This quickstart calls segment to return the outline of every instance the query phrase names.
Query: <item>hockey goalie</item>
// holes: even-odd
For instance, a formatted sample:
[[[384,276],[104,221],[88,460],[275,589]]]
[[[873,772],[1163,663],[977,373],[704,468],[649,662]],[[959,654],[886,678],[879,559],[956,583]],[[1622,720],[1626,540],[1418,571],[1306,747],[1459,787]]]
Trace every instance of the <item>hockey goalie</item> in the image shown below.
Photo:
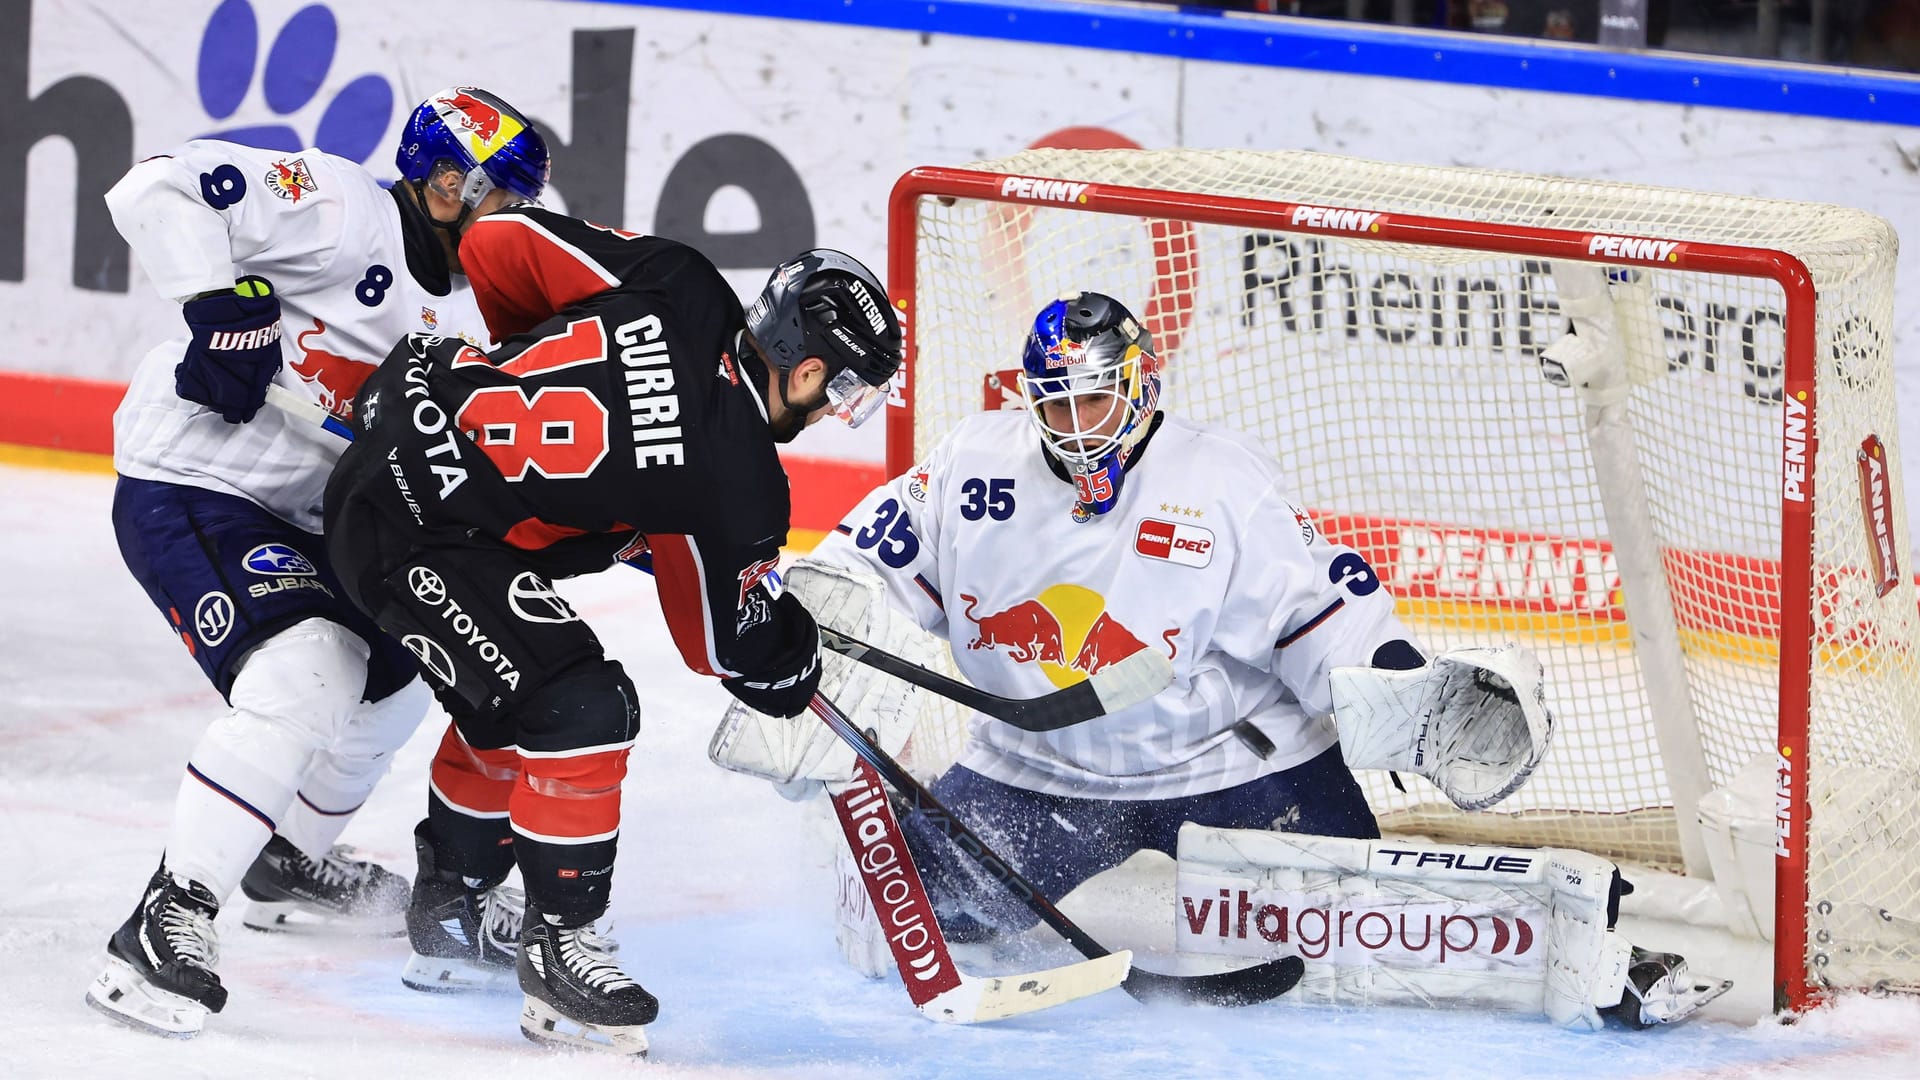
[[[944,637],[965,680],[996,695],[1030,700],[1089,678],[1147,648],[1169,658],[1173,679],[1147,702],[1054,730],[1034,731],[976,714],[958,760],[932,783],[933,795],[1048,897],[1056,898],[1143,850],[1177,858],[1177,902],[1165,913],[1182,951],[1256,960],[1297,954],[1307,966],[1296,996],[1347,1003],[1465,1004],[1534,1010],[1571,1027],[1598,1028],[1606,1015],[1636,1027],[1681,1019],[1727,986],[1691,978],[1679,956],[1636,950],[1612,929],[1622,886],[1611,862],[1577,852],[1384,842],[1352,769],[1379,769],[1426,779],[1464,810],[1487,810],[1523,786],[1547,751],[1555,727],[1539,662],[1520,645],[1424,652],[1361,552],[1330,540],[1288,496],[1279,465],[1249,438],[1159,409],[1159,363],[1150,334],[1117,299],[1081,292],[1051,302],[1036,316],[1022,355],[1024,411],[987,412],[962,420],[918,467],[873,490],[785,581],[823,626],[924,663]],[[709,751],[719,765],[769,778],[792,794],[844,783],[854,755],[817,722],[766,718],[736,705],[723,717]],[[956,942],[1027,933],[1037,917],[954,850],[940,831],[912,816],[900,822],[944,930]],[[904,747],[925,704],[921,692],[840,655],[825,656],[821,692],[892,754]],[[843,907],[842,950],[869,975],[882,970],[882,933],[856,899]]]

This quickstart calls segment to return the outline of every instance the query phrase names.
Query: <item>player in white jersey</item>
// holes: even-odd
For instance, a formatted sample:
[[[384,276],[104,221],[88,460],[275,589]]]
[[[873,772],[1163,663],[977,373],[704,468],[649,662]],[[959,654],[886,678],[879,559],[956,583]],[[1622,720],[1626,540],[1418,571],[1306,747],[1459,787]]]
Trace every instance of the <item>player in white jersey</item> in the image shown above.
[[[197,141],[135,165],[106,195],[113,218],[160,294],[181,301],[187,333],[155,348],[143,359],[115,416],[115,530],[125,562],[230,707],[214,719],[186,765],[163,858],[130,918],[110,939],[108,965],[88,990],[88,1001],[115,1018],[157,1033],[191,1037],[224,1004],[212,918],[236,887],[251,900],[245,922],[263,930],[321,924],[398,933],[410,894],[406,880],[334,844],[424,714],[428,700],[410,652],[378,631],[345,597],[319,538],[322,492],[343,444],[263,406],[270,383],[344,415],[361,383],[401,337],[423,329],[488,344],[485,324],[461,275],[457,244],[464,227],[499,208],[540,197],[549,171],[546,145],[524,116],[486,91],[457,86],[431,96],[410,116],[396,157],[402,180],[387,190],[357,164],[314,149],[282,154],[218,141]],[[488,920],[484,895],[462,897],[461,921],[477,929]]]
[[[962,420],[916,468],[874,490],[785,581],[823,624],[889,648],[893,612],[947,641],[960,672],[977,687],[1008,698],[1038,698],[1148,648],[1170,657],[1175,677],[1152,701],[1083,723],[1042,733],[976,715],[960,760],[931,785],[936,798],[1051,898],[1145,849],[1176,856],[1202,876],[1240,873],[1261,889],[1261,873],[1308,875],[1297,899],[1325,898],[1336,866],[1355,904],[1478,903],[1464,867],[1488,865],[1498,893],[1515,866],[1556,868],[1529,884],[1552,920],[1551,962],[1463,995],[1443,968],[1398,971],[1406,986],[1370,971],[1308,970],[1317,992],[1345,1001],[1427,1002],[1462,998],[1537,1009],[1573,1026],[1598,1026],[1603,1012],[1640,1026],[1683,1018],[1727,986],[1691,980],[1680,957],[1634,949],[1611,931],[1623,883],[1610,863],[1584,853],[1495,849],[1426,853],[1451,871],[1407,872],[1380,889],[1405,851],[1374,852],[1379,828],[1348,765],[1424,775],[1464,810],[1486,809],[1519,788],[1542,759],[1553,731],[1538,660],[1518,645],[1422,654],[1364,555],[1323,535],[1293,497],[1274,458],[1247,436],[1159,411],[1159,363],[1150,335],[1117,300],[1084,292],[1049,303],[1036,317],[1022,356],[1024,412],[987,412]],[[1030,928],[1036,917],[919,815],[902,824],[949,938]],[[766,724],[733,707],[714,737],[715,761],[780,781],[845,778],[851,758],[819,733]],[[901,692],[837,656],[829,659],[820,690],[884,744],[905,740]],[[863,968],[858,938],[886,930],[843,926],[842,947]],[[1184,824],[1197,850],[1181,850]]]
[[[889,600],[923,629],[946,639],[966,680],[997,695],[1030,699],[1074,683],[1144,648],[1158,649],[1173,660],[1174,683],[1149,702],[1084,724],[1038,733],[976,716],[959,763],[934,782],[934,794],[1048,894],[1056,897],[1143,848],[1173,853],[1182,822],[1371,839],[1379,829],[1338,745],[1331,673],[1340,666],[1412,672],[1428,664],[1363,555],[1327,539],[1288,494],[1277,462],[1248,437],[1159,411],[1159,360],[1149,334],[1118,301],[1085,292],[1052,302],[1037,316],[1023,356],[1026,412],[989,412],[964,419],[916,468],[871,492],[788,578],[791,587],[813,605],[811,578],[835,567],[879,577]],[[951,880],[964,860],[934,854],[920,862],[954,935],[985,922],[1016,930],[1034,918],[990,883]],[[909,820],[908,837],[923,849],[944,843],[932,827]],[[816,617],[835,625],[836,612],[816,609]]]
[[[1327,673],[1340,664],[1414,669],[1425,661],[1379,580],[1357,551],[1329,542],[1288,495],[1277,463],[1249,438],[1159,411],[1159,361],[1146,330],[1114,299],[1087,292],[1052,302],[1040,313],[1025,348],[1027,412],[987,412],[964,419],[917,468],[870,493],[810,558],[877,573],[918,625],[949,640],[956,665],[970,683],[1005,697],[1037,698],[1143,649],[1156,648],[1173,659],[1175,683],[1148,703],[1085,724],[1038,734],[976,717],[959,763],[934,783],[935,795],[1055,898],[1144,847],[1172,852],[1181,822],[1359,837],[1378,836],[1375,820],[1337,745]],[[1002,896],[1002,890],[943,882],[964,861],[938,855],[920,861],[942,906]],[[1033,916],[1012,902],[968,914],[1007,928],[1030,926]],[[930,846],[938,833],[910,819],[909,837]]]

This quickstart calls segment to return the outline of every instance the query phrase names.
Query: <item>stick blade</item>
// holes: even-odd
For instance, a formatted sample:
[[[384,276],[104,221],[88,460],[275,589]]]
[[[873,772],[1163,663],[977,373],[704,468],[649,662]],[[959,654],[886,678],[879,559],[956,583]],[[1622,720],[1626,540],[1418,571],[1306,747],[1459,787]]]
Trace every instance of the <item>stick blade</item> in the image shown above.
[[[967,1024],[1001,1020],[1047,1009],[1096,994],[1122,985],[1130,973],[1132,952],[1124,950],[1104,956],[1040,972],[999,976],[963,976],[961,984],[916,1007],[927,1018],[944,1023]]]
[[[1174,674],[1171,661],[1155,649],[1143,648],[1117,662],[1102,669],[1088,679],[1105,713],[1114,713],[1149,700],[1170,685]]]
[[[1137,970],[1128,975],[1122,985],[1131,996],[1143,1002],[1176,1001],[1227,1007],[1237,1007],[1258,1004],[1280,996],[1297,984],[1304,973],[1304,961],[1296,955],[1235,970],[1202,975],[1180,976]]]

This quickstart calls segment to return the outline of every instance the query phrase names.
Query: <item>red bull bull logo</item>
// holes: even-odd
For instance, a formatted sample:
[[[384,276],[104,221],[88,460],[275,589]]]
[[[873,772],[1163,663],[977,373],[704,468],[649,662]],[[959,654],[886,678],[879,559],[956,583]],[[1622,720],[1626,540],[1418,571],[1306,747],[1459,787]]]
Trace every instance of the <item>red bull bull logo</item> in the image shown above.
[[[526,125],[464,88],[460,88],[453,94],[435,99],[436,111],[450,130],[463,137],[476,162],[483,162],[519,135]]]
[[[268,187],[277,197],[297,203],[308,193],[317,192],[317,184],[313,179],[303,158],[290,161],[275,161],[265,178]]]
[[[979,598],[962,593],[966,606],[962,614],[976,626],[975,638],[966,645],[969,650],[1006,650],[1013,662],[1036,664],[1054,685],[1062,687],[1076,683],[1149,646],[1108,611],[1102,595],[1078,585],[1054,585],[1032,599],[1022,600],[1002,610],[978,614]],[[1162,635],[1172,650],[1177,626]]]
[[[355,360],[309,343],[309,339],[325,334],[327,328],[323,320],[316,319],[313,328],[296,335],[296,345],[301,357],[290,366],[316,392],[320,404],[335,416],[345,419],[351,418],[352,403],[362,385],[375,369],[375,365]]]
[[[443,118],[451,119],[476,137],[481,143],[490,144],[499,136],[502,119],[500,112],[492,106],[463,91],[446,98],[439,99],[439,103],[458,115],[448,117],[446,110],[442,110]]]
[[[1046,346],[1046,368],[1050,370],[1072,366],[1079,363],[1084,359],[1085,349],[1082,343],[1063,338]]]

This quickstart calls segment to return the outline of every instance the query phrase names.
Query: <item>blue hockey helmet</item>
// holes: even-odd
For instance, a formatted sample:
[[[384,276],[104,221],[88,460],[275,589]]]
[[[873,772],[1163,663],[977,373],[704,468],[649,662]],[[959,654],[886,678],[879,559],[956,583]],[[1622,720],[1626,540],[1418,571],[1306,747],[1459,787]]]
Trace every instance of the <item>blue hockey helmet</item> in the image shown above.
[[[1078,495],[1074,518],[1084,521],[1114,507],[1130,456],[1150,429],[1160,392],[1159,362],[1150,334],[1119,301],[1100,293],[1083,292],[1058,298],[1039,310],[1025,344],[1019,386],[1031,419],[1041,432],[1045,449],[1072,474]],[[1043,405],[1065,399],[1069,406],[1050,419]]]
[[[546,186],[551,166],[546,142],[526,116],[495,95],[475,87],[454,86],[432,94],[413,111],[406,124],[395,159],[402,179],[415,185],[426,181],[441,161],[451,162],[465,176],[457,197],[469,208],[475,207],[496,187],[526,200],[538,201]]]

